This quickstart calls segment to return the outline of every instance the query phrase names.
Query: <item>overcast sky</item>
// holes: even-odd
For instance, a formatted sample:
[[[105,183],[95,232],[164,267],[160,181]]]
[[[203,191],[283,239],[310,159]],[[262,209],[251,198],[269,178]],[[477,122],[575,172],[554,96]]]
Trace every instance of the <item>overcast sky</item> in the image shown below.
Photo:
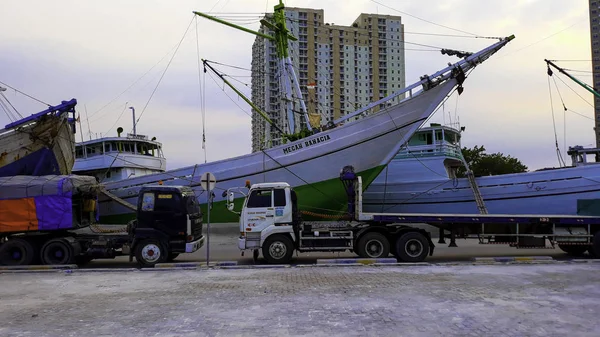
[[[134,106],[140,119],[136,132],[155,137],[164,144],[169,169],[204,162],[205,154],[201,147],[203,123],[199,80],[197,43],[201,58],[250,69],[253,35],[199,17],[189,26],[194,18],[193,12],[251,14],[243,23],[249,28],[258,29],[259,14],[273,10],[276,0],[153,0],[88,1],[76,0],[0,0],[0,80],[51,105],[76,97],[83,122],[83,131],[78,129],[77,140],[89,139],[86,110],[92,137],[115,133],[118,125],[130,132],[133,123],[129,106]],[[467,128],[462,140],[465,146],[484,145],[489,152],[502,152],[519,158],[531,170],[558,165],[545,59],[580,61],[558,62],[561,67],[574,70],[573,75],[592,84],[588,0],[349,0],[287,0],[287,7],[323,8],[326,22],[349,26],[361,13],[376,13],[402,16],[406,34],[406,84],[412,84],[422,75],[433,73],[458,59],[411,43],[476,52],[497,40],[474,38],[473,34],[490,37],[516,35],[516,39],[473,71],[464,84],[464,93],[457,99],[455,94],[429,122],[449,122],[450,116]],[[249,153],[251,148],[250,108],[221,82],[216,83],[209,74],[201,74],[200,80],[205,81],[205,99],[206,158],[211,161]],[[593,96],[564,76],[558,76],[584,99],[579,97],[555,75],[559,91],[569,111],[565,114],[553,81],[551,80],[555,123],[559,146],[565,157],[565,145],[594,146],[593,115]],[[24,116],[42,110],[44,106],[9,90],[6,95]],[[219,70],[227,74],[239,76],[234,83],[246,93],[250,93],[250,72],[219,66]],[[10,121],[0,110],[0,126]],[[427,33],[462,36],[433,36],[414,33]],[[182,36],[183,41],[167,69]]]

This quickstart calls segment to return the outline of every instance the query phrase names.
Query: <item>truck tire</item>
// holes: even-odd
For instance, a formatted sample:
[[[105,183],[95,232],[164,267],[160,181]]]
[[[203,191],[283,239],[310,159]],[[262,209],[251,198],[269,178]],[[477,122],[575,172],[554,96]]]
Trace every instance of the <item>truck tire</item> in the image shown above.
[[[364,235],[358,240],[356,250],[359,256],[363,258],[386,258],[389,254],[390,249],[390,245],[388,240],[383,234],[376,232],[371,232]]]
[[[61,238],[55,238],[47,241],[42,247],[40,255],[42,264],[49,265],[61,265],[70,264],[74,263],[74,254],[73,249],[69,243],[65,240]]]
[[[396,241],[395,248],[395,254],[398,260],[402,262],[420,262],[424,261],[428,254],[430,248],[428,239],[422,234],[418,232],[407,232],[399,237]]]
[[[589,246],[579,245],[560,245],[559,243],[558,247],[564,252],[572,256],[581,256],[590,248]]]
[[[21,265],[30,265],[34,260],[36,252],[32,244],[26,240],[18,238],[11,238],[5,243],[0,245],[0,265],[10,265],[14,266]]]
[[[154,267],[157,263],[161,263],[166,261],[168,257],[166,250],[159,240],[152,239],[144,239],[139,242],[136,246],[135,251],[135,256],[137,261],[139,265],[143,267],[148,268]]]
[[[263,257],[271,264],[286,264],[290,262],[293,254],[294,247],[292,242],[286,235],[275,234],[267,238],[263,244],[262,249]]]

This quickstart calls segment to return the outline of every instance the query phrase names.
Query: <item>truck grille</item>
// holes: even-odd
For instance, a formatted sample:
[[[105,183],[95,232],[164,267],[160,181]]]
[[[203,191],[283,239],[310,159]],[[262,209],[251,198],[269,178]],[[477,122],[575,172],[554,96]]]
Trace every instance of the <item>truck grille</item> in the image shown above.
[[[202,237],[203,225],[202,221],[200,220],[195,220],[197,221],[192,221],[191,227],[192,231],[192,234],[195,240],[196,239]]]

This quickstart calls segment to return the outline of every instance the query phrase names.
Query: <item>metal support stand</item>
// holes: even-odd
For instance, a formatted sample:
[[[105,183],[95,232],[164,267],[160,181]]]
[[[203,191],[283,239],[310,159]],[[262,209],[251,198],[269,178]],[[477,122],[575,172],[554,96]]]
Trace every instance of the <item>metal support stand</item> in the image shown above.
[[[439,238],[438,242],[439,244],[443,244],[447,243],[445,241],[444,234],[444,230],[440,228],[439,231]]]
[[[448,247],[458,247],[455,241],[455,231],[454,226],[452,226],[450,232],[451,230],[451,238],[450,243]]]

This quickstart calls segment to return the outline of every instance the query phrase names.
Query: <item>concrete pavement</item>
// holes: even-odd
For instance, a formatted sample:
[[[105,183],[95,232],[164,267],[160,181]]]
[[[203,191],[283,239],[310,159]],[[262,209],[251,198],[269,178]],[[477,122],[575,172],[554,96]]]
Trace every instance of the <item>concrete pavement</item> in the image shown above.
[[[140,271],[113,273],[0,274],[0,296],[3,304],[0,308],[0,335],[7,336],[177,336],[450,336],[599,336],[600,328],[596,322],[600,309],[600,263],[582,264],[474,266],[349,267],[182,271]]]

